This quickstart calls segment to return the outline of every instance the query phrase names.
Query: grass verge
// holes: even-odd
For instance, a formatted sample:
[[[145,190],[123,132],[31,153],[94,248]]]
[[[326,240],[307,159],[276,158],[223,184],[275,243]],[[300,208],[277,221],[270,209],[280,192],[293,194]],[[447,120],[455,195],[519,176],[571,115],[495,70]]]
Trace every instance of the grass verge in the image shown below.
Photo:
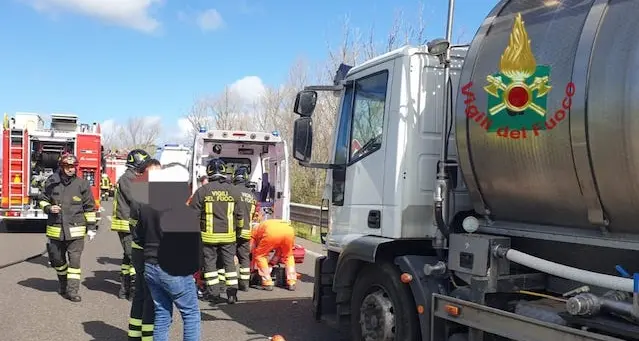
[[[295,230],[296,236],[317,243],[321,243],[320,238],[319,231],[319,227],[316,228],[316,233],[313,233],[312,225],[297,222],[293,222],[292,224]]]

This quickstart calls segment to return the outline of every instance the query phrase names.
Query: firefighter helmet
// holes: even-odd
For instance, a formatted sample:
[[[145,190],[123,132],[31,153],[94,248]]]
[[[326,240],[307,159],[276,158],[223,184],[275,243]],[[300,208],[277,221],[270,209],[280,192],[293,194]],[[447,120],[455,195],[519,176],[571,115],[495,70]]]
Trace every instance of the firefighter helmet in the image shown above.
[[[134,149],[128,153],[126,163],[126,167],[135,171],[141,173],[143,172],[146,165],[151,159],[150,155],[145,151],[141,149]]]
[[[220,178],[226,178],[225,174],[226,170],[225,162],[222,160],[218,158],[214,158],[210,160],[209,159],[206,170],[207,177],[211,179]]]
[[[70,153],[64,153],[60,156],[59,161],[59,165],[61,166],[66,165],[77,166],[78,164],[78,160],[76,156]]]
[[[240,166],[235,170],[234,175],[233,181],[237,183],[241,182],[245,182],[248,181],[249,176],[248,172],[248,168],[245,166]]]

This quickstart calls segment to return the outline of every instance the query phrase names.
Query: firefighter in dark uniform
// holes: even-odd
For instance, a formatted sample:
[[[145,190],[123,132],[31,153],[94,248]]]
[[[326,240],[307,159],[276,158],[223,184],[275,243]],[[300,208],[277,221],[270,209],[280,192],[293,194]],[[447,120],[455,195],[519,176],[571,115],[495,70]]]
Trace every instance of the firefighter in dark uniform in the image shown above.
[[[150,155],[145,151],[141,149],[134,149],[128,153],[125,165],[127,169],[118,180],[114,195],[111,230],[117,232],[123,249],[124,253],[121,265],[120,286],[118,297],[122,299],[127,298],[131,299],[135,289],[135,269],[132,265],[131,258],[131,243],[132,237],[130,231],[130,205],[132,196],[130,188],[131,186],[131,181],[142,174],[147,164],[151,159]]]
[[[141,206],[132,199],[130,206],[130,216],[129,220],[132,239],[131,244],[132,251],[131,256],[133,267],[135,268],[136,284],[129,316],[129,321],[128,340],[133,341],[151,341],[153,338],[153,333],[155,313],[154,303],[150,292],[144,278],[144,251],[141,240],[145,237],[139,234],[137,229],[140,209]],[[145,168],[145,173],[153,169],[161,169],[161,165],[159,161],[155,159],[151,159],[147,164]]]
[[[45,181],[44,190],[40,197],[39,204],[47,215],[46,235],[48,239],[47,249],[49,253],[50,261],[57,273],[60,286],[58,293],[73,302],[81,302],[79,292],[81,277],[81,257],[84,247],[84,239],[87,234],[92,241],[96,234],[96,224],[95,201],[88,181],[76,176],[78,160],[74,155],[66,153],[60,157],[58,170]]]
[[[240,200],[238,204],[242,209],[244,222],[243,227],[237,229],[237,240],[236,244],[238,261],[240,266],[239,271],[239,290],[248,291],[250,278],[250,255],[251,223],[255,214],[257,201],[253,191],[249,186],[249,176],[247,167],[242,166],[235,170],[233,181],[240,195]]]
[[[242,228],[244,223],[242,210],[240,206],[235,204],[240,201],[240,196],[235,187],[227,178],[225,174],[225,163],[220,159],[216,158],[209,161],[206,171],[209,182],[198,189],[189,200],[189,205],[200,212],[200,224],[202,235],[204,262],[204,278],[206,285],[206,297],[213,303],[222,303],[217,267],[218,256],[223,259],[225,271],[225,283],[228,303],[233,305],[237,300],[237,292],[238,286],[237,271],[234,260],[236,252],[236,228]]]

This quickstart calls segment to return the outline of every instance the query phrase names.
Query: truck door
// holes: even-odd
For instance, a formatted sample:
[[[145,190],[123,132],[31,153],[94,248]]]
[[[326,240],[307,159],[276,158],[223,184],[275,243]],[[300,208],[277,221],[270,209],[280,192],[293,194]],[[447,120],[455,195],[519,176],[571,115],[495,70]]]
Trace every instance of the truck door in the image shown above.
[[[269,179],[275,187],[274,208],[274,216],[284,220],[290,220],[290,189],[289,176],[288,153],[285,142],[283,141],[272,147],[275,149],[274,153],[269,153],[273,156],[268,159]]]
[[[382,226],[381,217],[385,176],[385,169],[384,165],[386,144],[385,132],[390,100],[390,84],[392,84],[392,70],[393,62],[390,61],[367,69],[361,76],[348,84],[344,91],[339,118],[339,126],[335,140],[334,163],[345,165],[344,169],[331,170],[331,205],[330,210],[331,232],[327,242],[329,248],[339,248],[352,234],[381,235]]]

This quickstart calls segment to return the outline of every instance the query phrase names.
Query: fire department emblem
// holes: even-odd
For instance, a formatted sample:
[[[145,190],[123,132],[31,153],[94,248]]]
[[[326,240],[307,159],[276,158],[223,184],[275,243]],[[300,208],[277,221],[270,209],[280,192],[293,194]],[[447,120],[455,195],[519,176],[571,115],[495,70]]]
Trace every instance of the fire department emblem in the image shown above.
[[[487,104],[488,104],[487,113],[493,123],[488,129],[489,133],[496,131],[500,128],[507,127],[511,129],[531,130],[533,126],[545,129],[544,124],[546,120],[547,96],[552,87],[549,83],[550,77],[550,66],[537,64],[531,49],[530,42],[521,14],[517,13],[507,46],[501,57],[498,73],[487,76],[487,84],[484,89],[488,95]]]

